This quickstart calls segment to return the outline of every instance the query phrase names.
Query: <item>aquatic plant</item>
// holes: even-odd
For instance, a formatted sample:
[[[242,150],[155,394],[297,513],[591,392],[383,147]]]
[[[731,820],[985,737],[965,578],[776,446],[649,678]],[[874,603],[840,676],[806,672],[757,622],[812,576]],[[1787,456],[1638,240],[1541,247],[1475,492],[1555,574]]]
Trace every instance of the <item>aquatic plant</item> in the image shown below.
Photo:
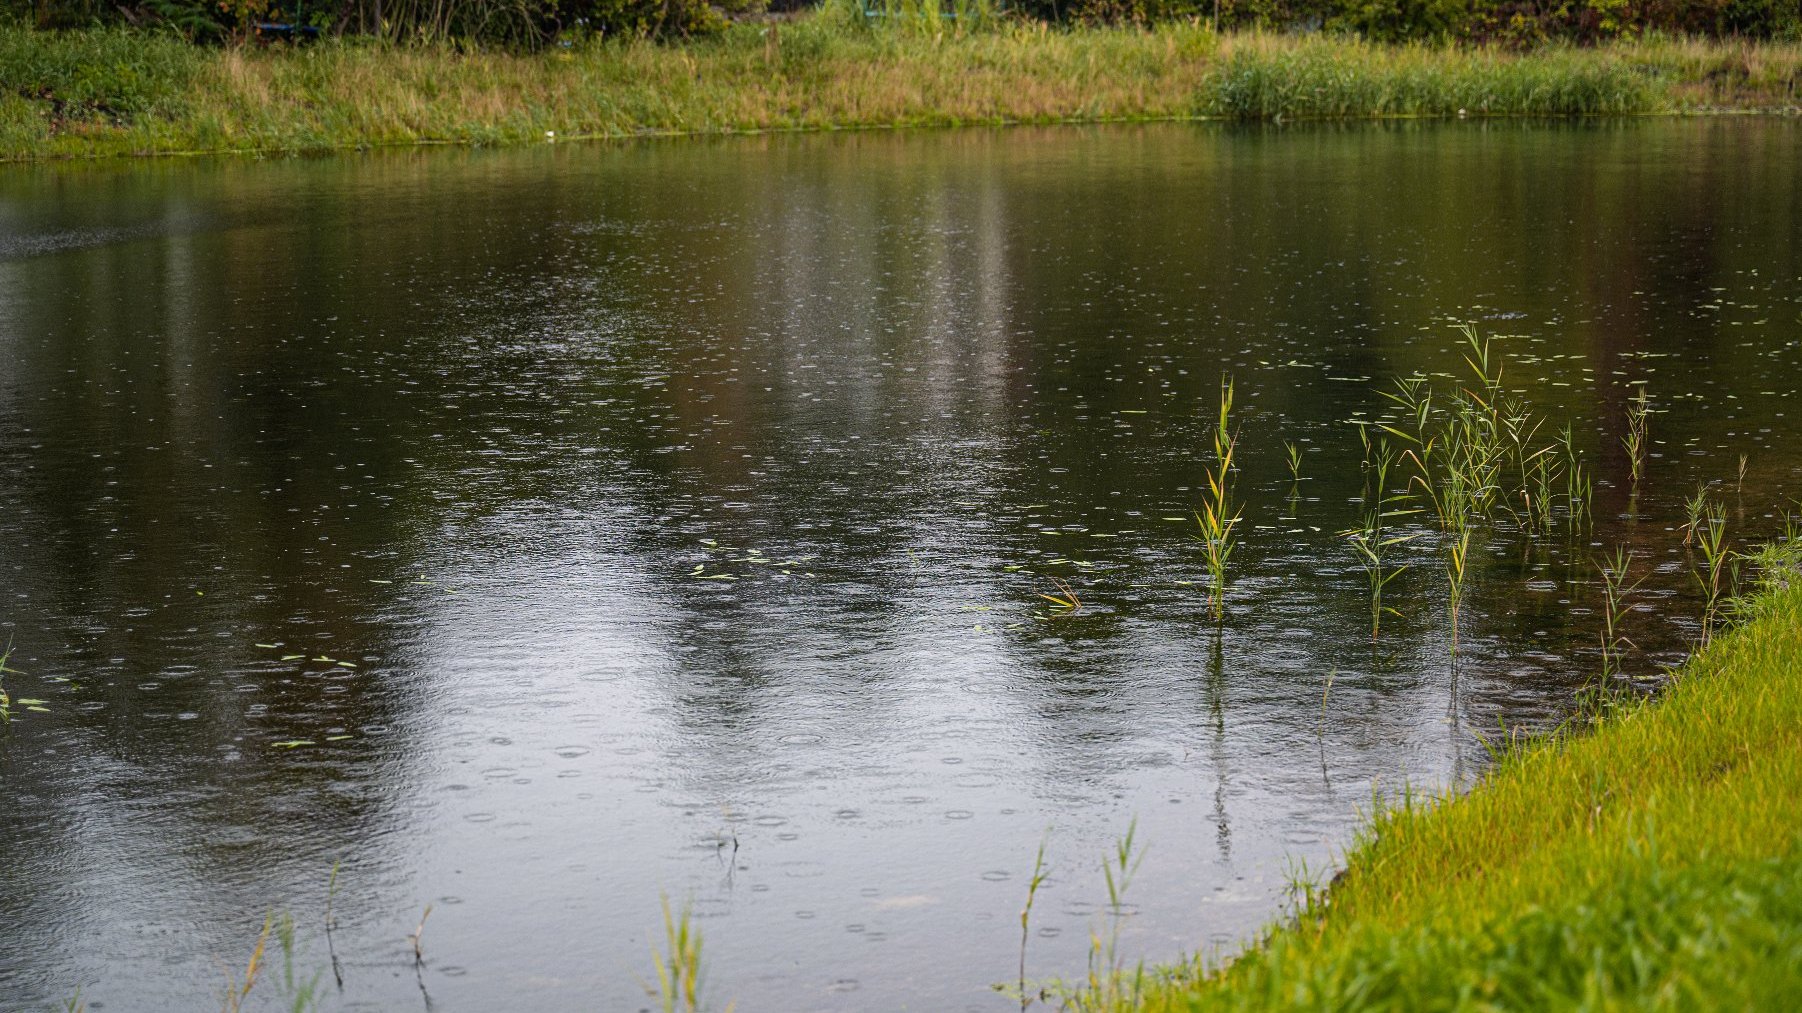
[[[1205,472],[1207,487],[1206,497],[1196,514],[1209,575],[1209,602],[1216,622],[1223,618],[1229,561],[1236,543],[1235,529],[1242,517],[1233,504],[1234,463],[1237,435],[1230,422],[1235,383],[1228,375],[1221,378],[1218,416],[1213,435],[1213,464]]]
[[[1049,578],[1057,590],[1054,594],[1040,593],[1038,597],[1050,603],[1054,615],[1069,615],[1081,610],[1084,604],[1068,582],[1058,577],[1053,576]]]
[[[294,919],[288,913],[268,912],[241,975],[228,971],[222,1006],[223,1013],[241,1013],[249,996],[266,972],[269,941],[274,938],[282,955],[282,979],[280,987],[286,1006],[295,1013],[301,1013],[316,1008],[321,1000],[318,987],[320,975],[316,973],[308,980],[297,977],[295,968],[296,940]]]
[[[1597,562],[1603,593],[1603,627],[1600,634],[1601,646],[1601,668],[1598,679],[1599,684],[1605,687],[1611,679],[1620,673],[1620,664],[1625,648],[1637,646],[1621,633],[1620,625],[1627,606],[1627,597],[1639,589],[1644,577],[1628,583],[1627,578],[1632,556],[1626,546],[1617,546],[1611,556]]]
[[[1471,534],[1469,528],[1462,528],[1445,540],[1444,548],[1447,583],[1447,600],[1450,620],[1451,652],[1455,663],[1459,647],[1461,607],[1463,603],[1469,558]]]
[[[1696,493],[1684,502],[1685,518],[1681,528],[1684,534],[1682,545],[1686,548],[1691,547],[1699,531],[1706,523],[1709,503],[1708,496],[1708,488],[1706,483],[1698,483]]]
[[[1722,607],[1738,621],[1751,621],[1764,612],[1764,605],[1776,596],[1802,585],[1802,525],[1795,514],[1785,510],[1783,514],[1783,534],[1778,538],[1760,545],[1756,549],[1741,553],[1741,558],[1751,566],[1753,577],[1749,593],[1734,597]]]
[[[1637,385],[1637,392],[1627,409],[1628,432],[1622,439],[1622,444],[1628,455],[1632,496],[1637,497],[1640,483],[1644,475],[1646,460],[1649,448],[1649,388],[1642,382]]]
[[[1695,573],[1704,597],[1701,643],[1705,646],[1711,641],[1720,617],[1720,607],[1728,590],[1724,576],[1736,557],[1726,542],[1726,513],[1724,504],[1710,500],[1704,503],[1704,518],[1696,533],[1696,541],[1701,557]]]
[[[1286,462],[1290,473],[1292,487],[1299,484],[1300,478],[1299,470],[1301,461],[1301,449],[1294,443],[1285,439]]]
[[[1386,440],[1379,439],[1373,447],[1367,440],[1366,446],[1371,451],[1365,462],[1373,476],[1374,483],[1358,527],[1343,531],[1367,576],[1370,606],[1372,643],[1379,638],[1382,618],[1386,614],[1400,616],[1398,610],[1384,604],[1384,591],[1391,582],[1407,569],[1407,565],[1391,566],[1387,562],[1390,550],[1414,539],[1418,535],[1392,533],[1390,521],[1414,512],[1399,508],[1406,500],[1406,494],[1393,494],[1388,491],[1388,472],[1398,459]]]
[[[1592,482],[1583,465],[1575,446],[1573,425],[1567,422],[1558,435],[1557,442],[1563,461],[1562,473],[1564,478],[1567,519],[1573,531],[1579,527],[1581,522],[1591,520],[1591,506],[1593,489]]]
[[[1037,894],[1049,875],[1045,862],[1045,851],[1049,836],[1048,832],[1046,837],[1042,838],[1036,853],[1032,871],[1029,881],[1026,901],[1020,916],[1021,935],[1018,976],[1018,995],[1021,1010],[1027,1009],[1032,1000],[1026,984],[1026,967],[1030,920]]]
[[[692,909],[685,905],[679,913],[673,910],[666,895],[661,901],[665,933],[665,949],[661,951],[652,946],[652,959],[656,977],[656,989],[649,993],[659,999],[663,1013],[699,1013],[702,1009],[702,942],[699,930],[693,923]]]
[[[1120,929],[1127,914],[1126,897],[1133,878],[1144,857],[1144,849],[1137,843],[1136,816],[1101,864],[1108,900],[1105,927],[1100,922],[1091,928],[1087,973],[1081,988],[1063,994],[1065,1009],[1081,1011],[1105,1009],[1118,1006],[1136,1009],[1147,983],[1144,965],[1140,961],[1129,973],[1118,951]]]

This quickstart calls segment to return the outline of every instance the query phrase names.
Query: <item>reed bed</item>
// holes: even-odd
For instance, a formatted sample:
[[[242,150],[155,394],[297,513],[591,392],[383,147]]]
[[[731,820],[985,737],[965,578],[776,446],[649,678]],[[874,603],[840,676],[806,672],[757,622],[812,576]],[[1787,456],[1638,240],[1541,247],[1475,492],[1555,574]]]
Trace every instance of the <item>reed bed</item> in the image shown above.
[[[115,29],[46,33],[0,23],[0,159],[238,151],[291,152],[424,143],[502,144],[576,138],[845,128],[1212,118],[1243,120],[1433,116],[1589,116],[1721,108],[1795,109],[1802,75],[1802,44],[1638,40],[1589,49],[1556,46],[1525,52],[1426,44],[1384,45],[1325,35],[1217,34],[1203,24],[1062,29],[1001,18],[959,20],[928,31],[904,17],[872,24],[841,5],[793,22],[734,25],[716,36],[666,44],[631,39],[590,41],[530,54],[332,39],[305,46],[202,48],[175,39]]]

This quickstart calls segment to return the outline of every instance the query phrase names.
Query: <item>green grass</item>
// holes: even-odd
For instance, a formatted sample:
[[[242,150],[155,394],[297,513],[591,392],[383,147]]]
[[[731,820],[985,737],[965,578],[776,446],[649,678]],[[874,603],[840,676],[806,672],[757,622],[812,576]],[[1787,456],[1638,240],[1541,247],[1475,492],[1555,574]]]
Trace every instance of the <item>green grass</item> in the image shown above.
[[[1034,23],[957,24],[931,32],[902,21],[872,26],[835,7],[781,26],[735,25],[716,36],[668,45],[634,41],[599,42],[531,54],[329,40],[301,48],[198,48],[169,37],[108,28],[49,34],[0,23],[0,159],[219,151],[302,151],[422,143],[519,143],[561,138],[839,128],[1119,120],[1613,115],[1712,109],[1794,109],[1802,76],[1802,44],[1640,40],[1591,49],[1552,47],[1524,53],[1434,45],[1383,46],[1341,37],[1214,33],[1202,24],[1056,30]]]
[[[1770,576],[1763,592],[1740,606],[1745,622],[1695,655],[1660,701],[1620,706],[1589,732],[1565,733],[1509,752],[1471,793],[1455,799],[1404,798],[1375,818],[1352,850],[1345,871],[1325,893],[1308,897],[1300,916],[1223,968],[1200,961],[1171,970],[1142,1005],[1150,1009],[1784,1009],[1802,992],[1802,709],[1802,587],[1791,582],[1802,554],[1793,548],[1764,555]]]

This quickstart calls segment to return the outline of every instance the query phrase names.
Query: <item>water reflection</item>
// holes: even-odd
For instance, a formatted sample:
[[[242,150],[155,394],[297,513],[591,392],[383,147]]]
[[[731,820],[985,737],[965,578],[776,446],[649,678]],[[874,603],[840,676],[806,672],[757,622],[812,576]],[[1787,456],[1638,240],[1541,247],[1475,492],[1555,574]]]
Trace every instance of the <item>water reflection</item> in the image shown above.
[[[435,1009],[633,1007],[663,893],[691,899],[708,941],[712,986],[747,1009],[1000,1008],[1032,853],[1050,826],[1053,871],[1030,954],[1042,974],[1078,971],[1101,894],[1099,855],[1135,816],[1150,847],[1122,944],[1153,959],[1240,938],[1274,911],[1290,860],[1325,862],[1376,785],[1467,779],[1481,763],[1476,731],[1556,720],[1594,660],[1593,554],[1631,541],[1652,573],[1634,631],[1640,675],[1680,656],[1697,612],[1674,522],[1697,480],[1724,480],[1736,535],[1773,531],[1772,505],[1801,488],[1788,405],[1802,376],[1792,123],[1724,122],[1256,130],[1177,127],[794,138],[288,161],[37,167],[0,175],[0,571],[19,691],[50,703],[2,734],[0,1009],[35,1008],[83,986],[94,1007],[186,1009],[244,955],[271,905],[317,925],[335,858],[343,1008],[393,1009],[422,1001],[406,936],[431,903],[424,976]],[[1509,379],[1557,421],[1570,418],[1599,482],[1594,529],[1549,543],[1498,537],[1468,594],[1456,680],[1430,554],[1391,587],[1403,611],[1372,650],[1361,570],[1338,536],[1365,490],[1350,418],[1376,415],[1393,376],[1461,369],[1450,321],[1505,335]],[[1221,372],[1241,389],[1247,538],[1225,628],[1208,623],[1190,517]],[[1621,435],[1628,381],[1657,392],[1651,471],[1631,516]],[[1086,607],[1061,618],[1039,608],[1053,575],[1073,582]],[[1305,447],[1300,484],[1288,477],[1282,441]]]

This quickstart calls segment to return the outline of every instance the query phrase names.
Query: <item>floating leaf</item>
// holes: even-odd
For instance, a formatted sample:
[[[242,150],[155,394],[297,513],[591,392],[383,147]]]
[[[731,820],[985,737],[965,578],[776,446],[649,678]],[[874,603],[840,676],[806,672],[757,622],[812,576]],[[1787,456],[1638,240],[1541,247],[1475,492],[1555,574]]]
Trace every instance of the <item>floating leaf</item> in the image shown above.
[[[284,661],[301,660],[306,656],[299,654],[290,654],[282,656],[280,660]]]
[[[253,645],[259,648],[274,649],[278,649],[280,645],[267,643],[257,643]]]
[[[272,743],[272,747],[290,749],[317,744],[313,740],[303,739],[296,739],[292,740],[286,740]]]
[[[340,667],[343,667],[353,669],[359,667],[353,663],[346,661],[337,661],[335,664]]]

